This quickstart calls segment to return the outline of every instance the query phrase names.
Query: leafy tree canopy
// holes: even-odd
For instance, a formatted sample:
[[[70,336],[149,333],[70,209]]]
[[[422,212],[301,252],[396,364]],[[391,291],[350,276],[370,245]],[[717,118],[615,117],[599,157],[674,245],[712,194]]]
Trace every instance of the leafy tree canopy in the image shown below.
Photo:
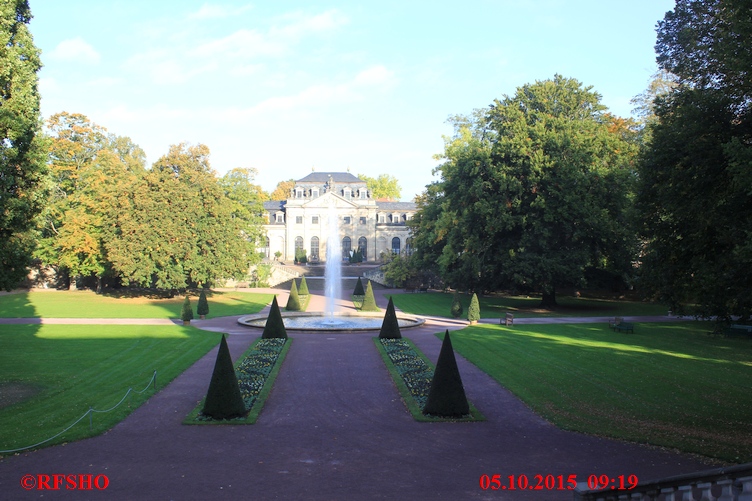
[[[401,199],[401,188],[397,179],[389,174],[380,174],[375,178],[362,174],[358,174],[357,177],[366,182],[368,190],[374,199],[393,201]]]
[[[295,181],[293,178],[285,181],[279,181],[274,191],[270,194],[269,199],[274,201],[279,200],[285,200],[291,197],[291,191],[295,185]]]
[[[44,139],[40,133],[40,98],[37,87],[38,81],[37,73],[41,67],[40,52],[34,45],[28,26],[32,16],[27,1],[22,0],[0,2],[0,288],[11,290],[26,276],[35,245],[32,231],[36,223],[35,218],[42,208],[45,196],[41,189],[45,165],[45,150]]]
[[[430,186],[418,200],[419,212],[412,226],[416,231],[415,246],[423,262],[437,261],[442,276],[454,287],[472,290],[522,287],[542,290],[546,307],[555,303],[555,287],[582,283],[586,267],[597,266],[622,272],[629,267],[629,258],[633,245],[626,222],[626,210],[631,189],[632,163],[637,152],[635,123],[608,114],[597,93],[575,80],[556,75],[553,79],[522,86],[515,94],[494,102],[474,128],[461,123],[454,136],[445,140],[444,162],[435,170],[442,176],[440,182]]]
[[[657,59],[662,69],[676,75],[679,83],[670,93],[658,97],[654,103],[657,120],[651,126],[651,140],[640,164],[640,186],[637,200],[642,222],[643,251],[642,284],[653,294],[679,312],[689,303],[699,303],[699,313],[724,320],[733,315],[749,316],[752,312],[752,237],[752,142],[752,82],[748,76],[752,63],[752,31],[748,2],[740,0],[680,0],[658,25]]]

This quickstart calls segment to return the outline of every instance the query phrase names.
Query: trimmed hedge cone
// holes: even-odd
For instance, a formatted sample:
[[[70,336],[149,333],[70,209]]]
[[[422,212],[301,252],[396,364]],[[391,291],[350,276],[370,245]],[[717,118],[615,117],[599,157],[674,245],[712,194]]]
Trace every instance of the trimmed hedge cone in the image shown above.
[[[202,289],[199,296],[197,307],[197,313],[200,319],[204,319],[209,313],[209,307],[205,291],[206,290]]]
[[[293,279],[292,282],[290,293],[286,307],[286,311],[301,311],[301,307],[298,290],[297,288],[295,279]]]
[[[476,293],[473,293],[470,304],[468,310],[468,315],[467,320],[472,324],[477,324],[481,317],[480,312],[479,300]]]
[[[352,295],[357,296],[363,296],[365,295],[365,291],[360,277],[359,276],[354,290],[354,291]]]
[[[229,419],[243,417],[247,413],[239,387],[238,382],[225,336],[223,334],[220,344],[214,369],[202,412],[206,416],[216,420]]]
[[[398,339],[402,338],[401,333],[392,299],[391,295],[379,335],[379,339]]]
[[[299,295],[310,295],[305,276],[303,276],[301,280],[301,283],[299,289]]]
[[[455,292],[453,298],[450,311],[452,316],[455,318],[459,318],[463,312],[463,307],[460,300],[457,292]]]
[[[276,294],[273,299],[270,311],[262,335],[262,339],[282,338],[287,339],[287,335],[286,330],[277,301]]]
[[[464,390],[450,338],[449,332],[447,329],[442,345],[426,403],[423,410],[423,414],[445,417],[461,417],[470,414],[469,405]]]
[[[185,324],[183,325],[188,325],[194,317],[192,308],[190,300],[188,296],[186,296],[183,304],[181,314],[181,318]]]
[[[372,288],[370,280],[367,283],[365,294],[361,308],[361,311],[368,312],[378,312],[382,310],[377,306]]]

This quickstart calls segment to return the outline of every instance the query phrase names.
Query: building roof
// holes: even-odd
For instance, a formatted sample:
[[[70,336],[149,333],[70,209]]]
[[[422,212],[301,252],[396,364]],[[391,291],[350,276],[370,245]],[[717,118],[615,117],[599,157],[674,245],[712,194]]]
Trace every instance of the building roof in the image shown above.
[[[362,184],[366,182],[349,173],[345,172],[313,172],[303,178],[296,181],[296,183],[324,183],[328,182],[330,175],[335,183],[358,183]]]
[[[379,210],[393,210],[397,211],[402,210],[416,210],[417,206],[415,202],[387,202],[377,201],[376,205]]]
[[[264,209],[268,211],[281,210],[283,210],[285,205],[286,205],[286,200],[283,200],[279,201],[267,201],[263,202]]]

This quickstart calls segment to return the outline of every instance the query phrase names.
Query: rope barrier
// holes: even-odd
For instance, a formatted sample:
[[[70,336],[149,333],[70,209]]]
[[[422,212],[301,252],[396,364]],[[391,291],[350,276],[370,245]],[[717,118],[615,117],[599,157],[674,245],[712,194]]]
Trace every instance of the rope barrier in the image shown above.
[[[140,391],[134,390],[130,387],[122,399],[114,406],[106,410],[99,410],[89,407],[89,410],[85,413],[73,423],[65,429],[52,437],[32,445],[20,448],[8,450],[0,450],[0,454],[17,452],[33,448],[48,442],[60,436],[72,428],[87,416],[89,417],[90,425],[90,430],[92,427],[92,417],[93,413],[105,413],[110,412],[120,406],[126,399],[131,392],[142,394],[153,384],[154,389],[156,390],[156,380],[157,372],[155,369],[152,377],[144,389]]]

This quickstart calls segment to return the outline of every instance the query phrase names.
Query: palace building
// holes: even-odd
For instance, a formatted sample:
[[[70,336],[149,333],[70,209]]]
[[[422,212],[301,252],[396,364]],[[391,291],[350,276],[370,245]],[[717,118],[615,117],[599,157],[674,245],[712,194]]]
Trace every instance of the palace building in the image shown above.
[[[297,181],[286,200],[264,202],[268,219],[264,227],[266,234],[266,245],[263,251],[267,257],[274,259],[278,251],[280,260],[291,261],[304,250],[309,263],[326,262],[326,250],[332,224],[337,224],[339,228],[337,239],[345,259],[358,249],[362,253],[364,262],[375,262],[379,260],[381,253],[411,253],[410,231],[406,224],[416,213],[416,204],[412,202],[393,202],[376,200],[368,190],[366,182],[349,173],[333,172],[314,172]]]

